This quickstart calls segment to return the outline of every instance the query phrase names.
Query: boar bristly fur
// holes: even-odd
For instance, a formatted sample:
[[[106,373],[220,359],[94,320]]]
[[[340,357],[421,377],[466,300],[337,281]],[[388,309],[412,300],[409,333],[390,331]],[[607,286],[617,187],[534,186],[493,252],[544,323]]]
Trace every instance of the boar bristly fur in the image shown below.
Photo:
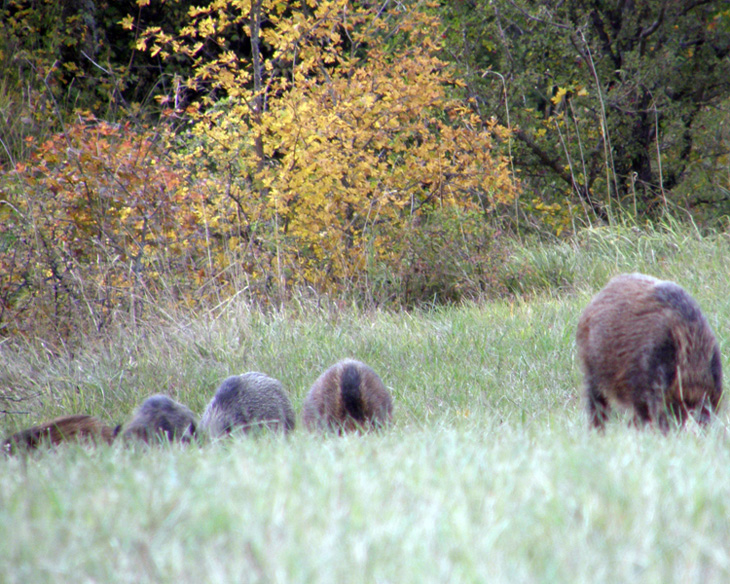
[[[239,375],[231,376],[224,380],[209,403],[201,419],[201,428],[214,438],[226,435],[237,430],[245,432],[264,430],[271,430],[287,433],[295,428],[295,416],[291,402],[279,381],[263,373],[252,371]]]
[[[337,363],[325,371],[314,383],[305,399],[302,410],[302,422],[307,429],[317,431],[330,430],[342,433],[358,430],[364,430],[383,427],[391,422],[393,405],[391,396],[379,376],[367,365],[354,359],[346,359]]]
[[[681,426],[691,413],[700,424],[706,424],[717,409],[722,393],[721,359],[717,340],[696,301],[680,285],[640,274],[624,274],[614,278],[593,298],[580,317],[577,332],[577,348],[585,379],[585,401],[590,424],[596,428],[603,428],[614,404],[632,410],[636,425],[655,424],[664,432],[668,432],[671,420]]]

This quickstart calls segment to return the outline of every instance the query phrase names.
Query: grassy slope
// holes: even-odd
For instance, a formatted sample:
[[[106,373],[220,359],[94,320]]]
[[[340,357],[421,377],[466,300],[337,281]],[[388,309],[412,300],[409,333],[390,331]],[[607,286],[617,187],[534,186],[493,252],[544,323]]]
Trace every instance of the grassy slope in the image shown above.
[[[395,427],[382,435],[318,438],[299,429],[288,439],[239,440],[183,449],[64,448],[57,452],[0,461],[0,580],[7,582],[445,582],[724,582],[730,578],[730,459],[727,407],[711,430],[702,435],[690,431],[664,437],[653,432],[636,432],[617,420],[602,437],[587,432],[580,404],[580,375],[574,360],[574,329],[580,309],[611,273],[635,269],[678,280],[700,301],[726,354],[725,323],[730,322],[727,259],[730,255],[725,239],[610,231],[585,235],[574,246],[524,251],[522,267],[530,266],[526,287],[565,286],[548,297],[411,314],[305,311],[263,316],[238,305],[214,320],[200,318],[117,333],[106,348],[92,344],[74,355],[54,359],[41,347],[1,348],[7,368],[0,376],[3,389],[14,386],[37,397],[18,406],[34,408],[33,419],[5,419],[6,432],[40,418],[86,410],[110,422],[123,420],[143,397],[154,391],[169,392],[199,413],[224,376],[256,368],[279,378],[290,391],[297,411],[309,385],[326,366],[343,356],[352,355],[371,363],[392,389],[396,400]]]

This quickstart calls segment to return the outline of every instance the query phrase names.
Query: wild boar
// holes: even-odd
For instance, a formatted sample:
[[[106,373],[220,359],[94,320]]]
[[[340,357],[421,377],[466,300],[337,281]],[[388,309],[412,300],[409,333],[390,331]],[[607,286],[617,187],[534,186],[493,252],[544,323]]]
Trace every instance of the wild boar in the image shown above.
[[[603,428],[614,404],[632,410],[636,426],[655,424],[665,433],[669,430],[671,419],[680,427],[691,413],[700,424],[706,424],[717,409],[722,393],[722,373],[719,347],[714,334],[696,301],[682,288],[675,283],[636,273],[616,276],[593,298],[580,317],[576,335],[578,353],[585,379],[585,401],[590,424],[597,429]]]
[[[171,442],[176,441],[187,443],[196,435],[196,417],[190,409],[165,395],[158,394],[145,399],[136,411],[131,421],[124,426],[122,433],[123,439],[138,439],[148,443],[162,440]]]
[[[374,370],[362,362],[351,359],[345,359],[335,364],[325,371],[314,383],[305,399],[302,410],[302,423],[310,430],[332,430],[342,433],[358,430],[364,430],[383,427],[390,423],[392,416],[393,403],[390,393]]]
[[[295,428],[295,416],[291,402],[279,381],[262,373],[254,371],[232,376],[224,380],[207,406],[201,419],[201,428],[212,437],[219,437],[230,433],[238,429],[248,432],[264,429],[287,433]]]
[[[48,422],[24,430],[7,437],[3,442],[3,451],[7,453],[16,453],[22,451],[35,449],[44,444],[55,445],[68,441],[83,441],[95,444],[102,442],[111,444],[114,438],[114,433],[111,427],[104,424],[98,419],[89,415],[76,414],[56,418]]]

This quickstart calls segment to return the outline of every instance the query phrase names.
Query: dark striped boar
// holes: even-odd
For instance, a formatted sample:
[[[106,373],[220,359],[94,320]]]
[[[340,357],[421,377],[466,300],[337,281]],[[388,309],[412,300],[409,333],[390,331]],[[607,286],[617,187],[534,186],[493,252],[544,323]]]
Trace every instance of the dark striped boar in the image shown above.
[[[68,441],[83,441],[95,444],[103,442],[111,444],[114,438],[114,433],[112,429],[93,416],[80,414],[60,417],[40,425],[34,426],[7,437],[4,441],[2,450],[7,453],[16,453],[22,451],[35,449],[43,445],[56,445]]]
[[[237,429],[246,432],[256,431],[261,429],[288,432],[295,428],[295,416],[291,402],[279,381],[260,372],[248,372],[241,375],[232,376],[224,380],[209,403],[201,419],[201,428],[214,438],[229,434]]]
[[[172,441],[190,442],[196,433],[196,417],[189,408],[165,395],[157,394],[145,399],[135,413],[131,421],[124,426],[122,434],[123,439],[137,439],[147,443],[163,441]]]
[[[641,274],[623,274],[614,278],[593,298],[580,317],[577,330],[577,348],[585,379],[585,400],[590,424],[596,428],[603,428],[614,404],[633,411],[635,425],[655,424],[666,433],[674,420],[680,427],[690,413],[701,424],[706,424],[717,409],[722,393],[722,377],[720,351],[714,334],[695,300],[680,285]]]
[[[391,422],[393,408],[391,395],[378,375],[368,365],[356,360],[346,359],[337,363],[325,371],[314,383],[305,399],[302,410],[302,423],[310,430],[333,430],[341,433],[382,427]]]

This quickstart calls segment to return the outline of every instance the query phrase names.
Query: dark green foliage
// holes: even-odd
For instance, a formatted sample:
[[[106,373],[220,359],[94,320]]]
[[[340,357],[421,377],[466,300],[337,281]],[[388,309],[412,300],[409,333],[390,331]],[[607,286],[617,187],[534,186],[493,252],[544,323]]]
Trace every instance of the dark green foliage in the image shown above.
[[[451,59],[460,65],[477,108],[484,117],[498,116],[500,122],[517,129],[511,151],[529,189],[547,204],[568,196],[583,206],[587,220],[606,220],[622,206],[654,217],[675,201],[673,191],[682,187],[691,166],[701,159],[710,165],[705,171],[717,174],[726,163],[730,144],[724,135],[710,135],[708,124],[697,122],[701,119],[728,120],[727,99],[730,94],[730,39],[725,2],[598,1],[594,2],[541,0],[536,2],[522,0],[493,2],[475,1],[443,4]],[[714,206],[727,197],[728,182],[710,178],[707,191],[690,197]]]
[[[0,5],[0,67],[3,73],[0,84],[0,170],[26,158],[29,138],[43,138],[60,129],[80,111],[88,112],[108,121],[155,113],[159,108],[151,99],[154,94],[172,94],[173,77],[182,70],[183,63],[175,59],[164,62],[135,47],[140,27],[159,26],[166,30],[178,27],[190,4],[187,0],[150,5],[142,9],[132,0],[119,2],[84,0],[10,0]],[[131,29],[122,26],[122,20],[129,15],[135,16],[135,23]]]

